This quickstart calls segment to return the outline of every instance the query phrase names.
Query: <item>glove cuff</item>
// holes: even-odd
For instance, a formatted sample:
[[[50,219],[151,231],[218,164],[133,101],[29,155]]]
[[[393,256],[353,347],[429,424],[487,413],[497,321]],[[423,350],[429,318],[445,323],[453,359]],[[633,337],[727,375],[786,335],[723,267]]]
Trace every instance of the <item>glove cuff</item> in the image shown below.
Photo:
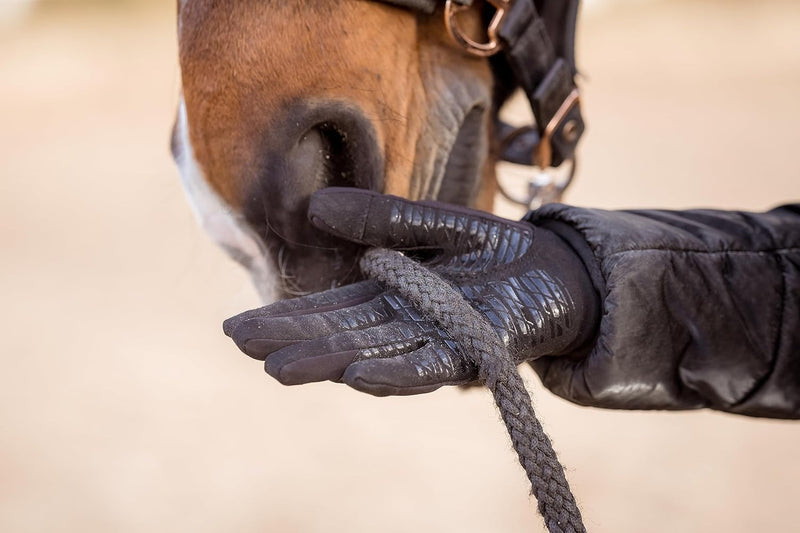
[[[581,358],[590,352],[598,336],[602,305],[602,296],[605,292],[605,284],[597,261],[588,244],[579,232],[563,222],[552,220],[546,220],[533,225],[537,228],[537,240],[541,240],[542,233],[546,232],[555,236],[568,252],[562,255],[557,267],[562,275],[569,273],[570,285],[569,289],[577,304],[574,318],[577,324],[575,339],[561,351],[547,355],[562,355]]]

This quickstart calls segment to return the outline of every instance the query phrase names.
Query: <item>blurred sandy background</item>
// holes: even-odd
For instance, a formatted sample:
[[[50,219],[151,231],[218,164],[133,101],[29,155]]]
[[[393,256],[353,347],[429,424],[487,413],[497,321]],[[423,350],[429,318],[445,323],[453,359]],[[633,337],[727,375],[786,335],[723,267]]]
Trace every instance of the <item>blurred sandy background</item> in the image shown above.
[[[243,273],[207,240],[194,223],[168,154],[167,140],[179,88],[173,2],[115,2],[88,4],[54,0],[23,18],[0,25],[0,324],[0,531],[248,531],[301,532],[434,531],[523,532],[541,528],[523,476],[487,393],[449,390],[418,398],[374,399],[333,384],[286,389],[267,378],[260,365],[241,355],[221,333],[221,320],[258,303]],[[579,38],[589,132],[583,147],[582,171],[569,199],[574,203],[602,207],[708,207],[762,209],[799,196],[800,3],[793,1],[622,2],[602,9],[595,2],[584,16]],[[529,373],[540,414],[559,451],[592,532],[799,531],[795,511],[800,493],[800,424],[748,419],[711,413],[666,414],[613,412],[576,407],[550,396]]]

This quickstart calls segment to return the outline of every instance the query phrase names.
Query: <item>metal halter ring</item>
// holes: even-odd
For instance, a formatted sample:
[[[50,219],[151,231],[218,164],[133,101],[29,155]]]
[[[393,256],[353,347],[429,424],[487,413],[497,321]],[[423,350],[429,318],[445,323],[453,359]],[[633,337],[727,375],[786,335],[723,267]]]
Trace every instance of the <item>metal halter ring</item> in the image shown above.
[[[498,176],[497,182],[499,191],[506,199],[515,204],[522,206],[528,210],[535,210],[545,204],[562,201],[562,197],[573,181],[577,167],[577,162],[574,157],[564,162],[560,167],[554,168],[542,169],[535,167],[510,163],[514,166],[525,170],[525,176],[517,176],[524,179],[525,185],[524,189],[517,188],[512,190],[506,181]]]
[[[507,188],[501,179],[497,181],[501,193],[511,202],[524,206],[528,209],[536,209],[542,205],[553,202],[559,202],[567,188],[571,185],[577,168],[576,158],[574,154],[558,168],[552,168],[553,153],[552,138],[556,131],[569,113],[580,101],[579,91],[575,89],[567,97],[554,116],[547,125],[532,153],[531,161],[532,165],[521,164],[535,170],[527,177],[527,190],[521,194],[516,194]],[[502,139],[500,146],[500,153],[504,154],[509,146],[522,136],[537,130],[536,126],[523,126],[513,131]]]
[[[481,57],[489,57],[497,53],[502,49],[503,45],[497,34],[502,23],[514,0],[486,0],[497,9],[487,29],[489,41],[485,43],[476,42],[467,36],[461,29],[457,21],[457,14],[470,9],[470,6],[459,4],[452,0],[447,0],[445,8],[445,21],[447,29],[452,38],[470,54]]]

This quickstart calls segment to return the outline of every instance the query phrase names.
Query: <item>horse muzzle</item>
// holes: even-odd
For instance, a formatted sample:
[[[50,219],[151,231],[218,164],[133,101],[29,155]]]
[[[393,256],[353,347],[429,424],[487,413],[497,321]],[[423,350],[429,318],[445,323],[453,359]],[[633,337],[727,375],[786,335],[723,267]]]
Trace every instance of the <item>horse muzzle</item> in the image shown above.
[[[263,137],[264,146],[257,163],[258,174],[243,206],[246,221],[263,240],[276,263],[284,291],[288,295],[297,295],[326,289],[358,279],[357,263],[361,248],[340,241],[314,228],[306,219],[310,195],[320,189],[331,186],[357,187],[383,192],[384,170],[383,155],[372,123],[361,110],[351,104],[331,101],[299,104],[287,107],[282,117],[277,119]]]

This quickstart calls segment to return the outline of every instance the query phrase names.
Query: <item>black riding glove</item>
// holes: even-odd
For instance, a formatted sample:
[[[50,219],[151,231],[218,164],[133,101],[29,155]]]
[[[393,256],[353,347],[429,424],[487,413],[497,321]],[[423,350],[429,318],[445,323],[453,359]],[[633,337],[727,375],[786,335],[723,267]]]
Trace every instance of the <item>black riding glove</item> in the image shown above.
[[[415,202],[362,190],[330,188],[312,195],[309,216],[315,226],[343,239],[366,245],[400,250],[419,259],[454,285],[492,324],[517,361],[577,353],[594,337],[599,319],[599,299],[582,260],[566,242],[552,232],[527,223],[507,220],[474,210],[435,202]],[[355,389],[377,395],[403,395],[429,392],[443,385],[468,384],[477,378],[476,368],[460,353],[450,338],[395,293],[370,280],[250,311],[225,321],[224,330],[246,354],[265,362],[266,371],[285,385],[329,380],[343,381]]]

